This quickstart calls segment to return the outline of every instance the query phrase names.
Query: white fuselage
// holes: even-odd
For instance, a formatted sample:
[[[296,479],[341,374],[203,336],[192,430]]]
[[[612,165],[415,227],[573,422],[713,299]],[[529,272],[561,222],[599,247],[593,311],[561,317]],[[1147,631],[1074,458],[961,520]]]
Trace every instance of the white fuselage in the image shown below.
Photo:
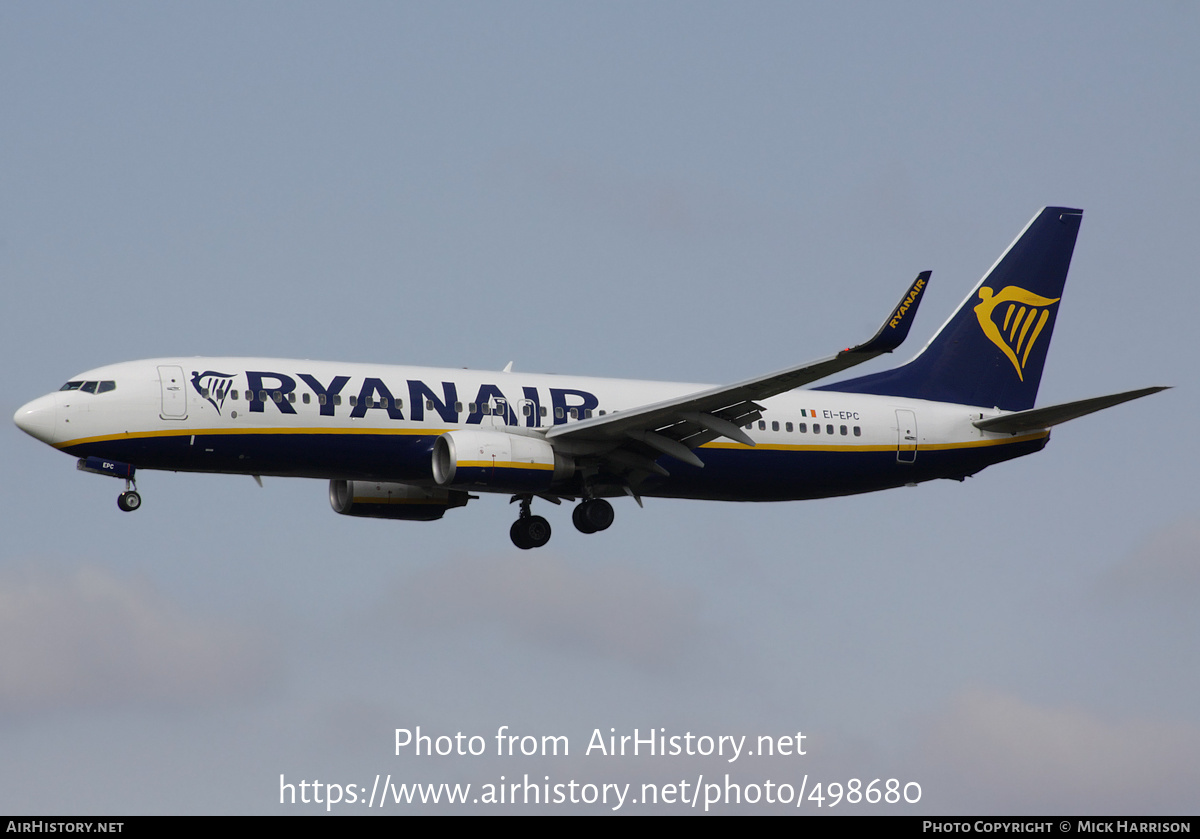
[[[18,411],[17,424],[38,438],[73,455],[112,458],[145,468],[433,484],[430,456],[435,439],[447,432],[473,430],[541,437],[550,429],[705,390],[708,385],[284,359],[279,358],[157,358],[99,367],[71,379],[82,384],[41,397]],[[1001,411],[921,400],[799,389],[762,400],[762,418],[743,427],[755,446],[720,437],[696,448],[704,469],[661,458],[670,474],[633,476],[636,494],[736,500],[788,500],[867,491],[938,477],[963,477],[991,463],[1040,449],[1049,432],[1020,435],[984,433],[970,423]],[[479,490],[509,492],[507,486],[481,486]]]

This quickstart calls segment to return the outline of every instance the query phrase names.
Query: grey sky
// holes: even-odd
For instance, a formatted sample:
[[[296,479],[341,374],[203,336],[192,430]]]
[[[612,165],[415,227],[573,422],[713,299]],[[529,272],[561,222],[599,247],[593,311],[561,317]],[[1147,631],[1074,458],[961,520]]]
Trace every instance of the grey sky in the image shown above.
[[[557,533],[547,548],[527,555],[509,545],[507,498],[484,498],[434,524],[359,521],[332,513],[324,483],[144,472],[137,515],[116,511],[116,487],[7,425],[0,438],[12,474],[0,492],[6,523],[0,558],[0,810],[63,813],[299,813],[278,805],[278,777],[366,784],[378,774],[482,784],[508,773],[636,783],[728,771],[746,781],[894,777],[922,784],[921,813],[1194,813],[1200,747],[1200,510],[1195,485],[1195,244],[1200,218],[1200,11],[1193,4],[1006,4],[392,3],[3,4],[0,15],[0,241],[8,411],[98,364],[161,355],[266,355],[554,372],[720,383],[779,368],[861,341],[919,269],[934,274],[906,354],[921,346],[1031,216],[1046,203],[1086,210],[1039,400],[1040,405],[1161,383],[1176,389],[1057,428],[1046,451],[957,482],[819,502],[756,506],[655,500],[618,505],[615,527],[591,538],[573,532],[566,508],[546,512]],[[807,756],[754,763],[583,758],[593,728],[750,735],[807,732]],[[392,729],[419,726],[436,732],[569,734],[568,760],[394,758]]]

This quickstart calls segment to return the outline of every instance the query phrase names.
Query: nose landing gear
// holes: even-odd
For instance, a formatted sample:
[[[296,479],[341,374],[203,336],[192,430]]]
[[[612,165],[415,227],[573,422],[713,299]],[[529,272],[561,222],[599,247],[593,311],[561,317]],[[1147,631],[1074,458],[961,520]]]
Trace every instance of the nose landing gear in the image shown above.
[[[89,472],[125,479],[125,491],[118,496],[117,502],[119,509],[125,512],[129,512],[139,509],[142,503],[140,495],[136,490],[135,467],[130,464],[93,456],[81,458],[77,461],[77,470]]]
[[[136,490],[136,484],[131,475],[125,479],[126,490],[118,496],[117,502],[119,509],[125,512],[131,512],[140,508],[142,501],[140,495]]]

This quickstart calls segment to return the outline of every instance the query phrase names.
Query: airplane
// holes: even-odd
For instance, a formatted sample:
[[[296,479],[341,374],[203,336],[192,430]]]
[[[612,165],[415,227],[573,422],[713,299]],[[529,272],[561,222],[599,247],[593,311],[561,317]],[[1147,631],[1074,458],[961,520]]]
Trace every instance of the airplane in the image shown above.
[[[487,492],[509,495],[520,507],[509,538],[521,550],[542,547],[552,535],[548,520],[531,512],[532,500],[573,503],[574,527],[585,535],[607,529],[615,518],[611,498],[667,497],[731,501],[801,500],[862,493],[941,479],[962,480],[993,464],[1040,451],[1057,424],[1165,389],[1152,387],[1035,409],[1034,404],[1082,215],[1081,209],[1047,207],[1037,213],[921,351],[901,367],[809,389],[801,388],[898,348],[907,336],[932,272],[919,273],[872,339],[820,360],[723,386],[562,376],[483,371],[266,358],[162,358],[114,364],[78,374],[56,391],[20,407],[13,420],[26,433],[77,458],[78,469],[123,479],[117,506],[127,512],[141,507],[134,474],[143,469],[250,475],[328,479],[332,509],[347,516],[433,521]]]

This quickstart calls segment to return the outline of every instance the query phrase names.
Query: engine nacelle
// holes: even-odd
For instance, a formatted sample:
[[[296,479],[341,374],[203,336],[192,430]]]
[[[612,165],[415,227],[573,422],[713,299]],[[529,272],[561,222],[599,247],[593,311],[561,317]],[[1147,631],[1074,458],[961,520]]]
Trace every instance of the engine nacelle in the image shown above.
[[[330,502],[335,512],[344,515],[404,520],[429,521],[440,519],[447,509],[466,505],[469,495],[463,491],[421,487],[405,484],[338,480],[330,480],[329,492]]]
[[[457,430],[440,435],[435,442],[432,459],[433,475],[438,484],[444,486],[470,486],[518,492],[544,490],[572,476],[575,470],[574,460],[559,453],[544,438],[487,430]]]

